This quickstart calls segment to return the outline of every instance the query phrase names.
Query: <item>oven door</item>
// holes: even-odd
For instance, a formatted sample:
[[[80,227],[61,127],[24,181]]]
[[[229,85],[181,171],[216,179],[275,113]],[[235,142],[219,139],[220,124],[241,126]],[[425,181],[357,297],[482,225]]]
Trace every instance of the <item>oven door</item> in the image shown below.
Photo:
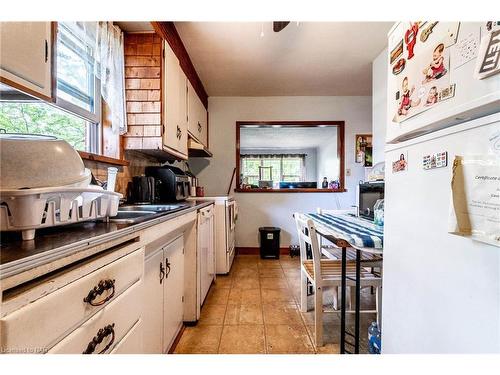
[[[226,234],[227,252],[227,261],[228,259],[227,268],[228,273],[230,269],[235,255],[235,231],[237,216],[237,206],[235,201],[231,200],[226,202],[226,218],[227,230]]]

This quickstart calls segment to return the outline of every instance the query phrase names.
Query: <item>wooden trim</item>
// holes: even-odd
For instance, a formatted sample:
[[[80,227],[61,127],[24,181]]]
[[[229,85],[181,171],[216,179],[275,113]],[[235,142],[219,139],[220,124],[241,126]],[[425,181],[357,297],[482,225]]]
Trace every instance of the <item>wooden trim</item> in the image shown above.
[[[179,60],[180,65],[203,104],[206,109],[208,109],[208,95],[197,73],[185,47],[175,27],[174,22],[151,22],[152,25],[157,34],[167,41],[175,54]]]
[[[339,179],[340,185],[339,189],[310,189],[306,188],[290,189],[245,189],[235,188],[235,192],[247,193],[251,192],[258,193],[270,193],[274,192],[287,193],[333,193],[346,192],[345,185],[345,121],[236,121],[236,147],[235,151],[236,161],[236,165],[237,187],[241,186],[240,171],[240,147],[241,143],[240,136],[240,129],[244,126],[253,126],[257,127],[262,126],[267,126],[278,125],[290,127],[317,127],[318,125],[335,126],[338,128],[337,137],[337,148],[338,156],[340,159],[340,174]]]
[[[52,81],[51,94],[52,97],[50,101],[55,103],[57,99],[57,42],[58,26],[58,22],[51,22],[51,55],[52,53],[51,60],[51,77]]]
[[[260,255],[260,248],[258,247],[235,247],[236,253],[238,255]],[[288,255],[289,253],[289,247],[280,247],[280,255]]]
[[[347,192],[347,189],[323,189],[311,188],[281,189],[245,189],[237,188],[233,191],[240,193],[340,193]]]
[[[185,325],[183,324],[177,335],[174,340],[171,346],[168,351],[168,354],[173,354],[183,334],[185,329]]]
[[[87,160],[99,162],[114,165],[123,166],[127,166],[129,165],[129,161],[122,159],[118,159],[105,156],[96,154],[89,153],[84,151],[78,151],[79,154],[82,159]]]

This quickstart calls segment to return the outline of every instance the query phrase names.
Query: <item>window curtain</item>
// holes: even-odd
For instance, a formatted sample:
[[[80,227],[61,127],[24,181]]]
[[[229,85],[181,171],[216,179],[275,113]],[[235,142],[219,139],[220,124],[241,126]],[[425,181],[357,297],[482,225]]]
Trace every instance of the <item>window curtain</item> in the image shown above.
[[[127,130],[125,99],[125,83],[124,40],[123,32],[111,22],[96,22],[96,57],[99,62],[99,67],[97,70],[97,77],[100,78],[101,86],[101,93],[103,98],[111,109],[112,125],[112,129],[114,133],[124,134]]]
[[[91,50],[89,58],[93,58],[94,74],[100,81],[100,89],[102,97],[105,100],[111,111],[112,125],[112,129],[114,133],[124,134],[127,130],[125,98],[125,78],[124,39],[123,32],[111,22],[65,22],[65,25],[78,37],[85,41]]]

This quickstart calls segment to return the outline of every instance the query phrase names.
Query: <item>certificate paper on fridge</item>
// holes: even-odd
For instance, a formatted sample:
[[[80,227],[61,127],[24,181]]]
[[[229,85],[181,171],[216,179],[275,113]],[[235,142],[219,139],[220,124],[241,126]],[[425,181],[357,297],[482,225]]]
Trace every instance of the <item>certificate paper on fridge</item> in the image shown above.
[[[480,156],[456,156],[453,165],[453,173],[451,185],[452,191],[452,197],[449,222],[449,232],[465,236],[500,247],[500,157],[493,155],[482,155]]]

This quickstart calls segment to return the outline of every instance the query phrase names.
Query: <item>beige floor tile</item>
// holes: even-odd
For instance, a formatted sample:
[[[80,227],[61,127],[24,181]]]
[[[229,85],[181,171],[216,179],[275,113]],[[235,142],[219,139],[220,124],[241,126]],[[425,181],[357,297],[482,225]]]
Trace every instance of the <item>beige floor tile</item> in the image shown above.
[[[267,352],[270,354],[291,354],[314,353],[314,349],[304,325],[287,325],[266,325],[265,330],[267,346]]]
[[[232,285],[232,289],[256,289],[260,287],[259,278],[251,277],[239,277],[234,279]]]
[[[234,279],[239,278],[258,278],[259,276],[259,271],[257,267],[253,268],[249,268],[244,267],[240,268],[239,268],[234,271],[233,276]]]
[[[228,305],[227,310],[225,317],[224,324],[227,325],[257,324],[263,324],[262,305],[260,304],[241,304],[236,305]]]
[[[238,255],[235,260],[235,263],[257,263],[260,259],[259,255]]]
[[[226,305],[210,304],[204,304],[201,310],[200,318],[198,324],[205,325],[221,325],[224,323],[224,319],[226,311]]]
[[[224,326],[220,343],[219,353],[230,354],[261,354],[265,353],[265,346],[264,329],[263,325],[236,325],[232,326],[228,325]]]
[[[300,272],[301,274],[300,268],[284,268],[283,271],[285,275],[286,278],[293,278],[297,277],[300,278]]]
[[[261,304],[261,293],[259,288],[255,288],[253,289],[231,289],[228,300],[228,304]]]
[[[295,258],[291,259],[292,258],[288,258],[284,259],[280,259],[280,263],[282,268],[285,269],[299,269],[300,263],[300,262],[299,258]]]
[[[329,324],[323,323],[323,340],[324,344],[340,344],[340,323],[333,324]],[[311,325],[306,325],[307,330],[314,344],[315,344],[315,324]]]
[[[292,294],[288,288],[273,289],[269,289],[261,288],[262,301],[263,303],[286,302],[291,302],[291,303],[295,302]]]
[[[232,283],[232,277],[228,276],[217,276],[213,286],[219,289],[221,289],[230,288]]]
[[[276,289],[287,288],[288,284],[285,278],[273,277],[265,277],[260,279],[260,282],[261,288],[270,289]]]
[[[259,260],[258,265],[259,269],[281,269],[281,265],[279,261],[280,260],[270,260],[266,259],[262,260],[263,259]]]
[[[298,325],[303,324],[302,319],[295,303],[277,303],[265,304],[261,307],[263,307],[264,322],[266,325],[271,324],[287,324]]]
[[[340,344],[324,344],[323,346],[319,347],[315,347],[317,353],[320,354],[340,354]]]
[[[194,327],[187,327],[184,332],[175,350],[176,354],[213,354],[217,353],[222,332],[223,326],[207,325],[198,325]]]
[[[228,298],[230,291],[230,289],[226,288],[211,288],[207,296],[204,304],[209,305],[213,304],[214,305],[223,305],[227,304]]]
[[[260,268],[259,271],[259,276],[262,278],[284,278],[284,274],[281,268]]]

